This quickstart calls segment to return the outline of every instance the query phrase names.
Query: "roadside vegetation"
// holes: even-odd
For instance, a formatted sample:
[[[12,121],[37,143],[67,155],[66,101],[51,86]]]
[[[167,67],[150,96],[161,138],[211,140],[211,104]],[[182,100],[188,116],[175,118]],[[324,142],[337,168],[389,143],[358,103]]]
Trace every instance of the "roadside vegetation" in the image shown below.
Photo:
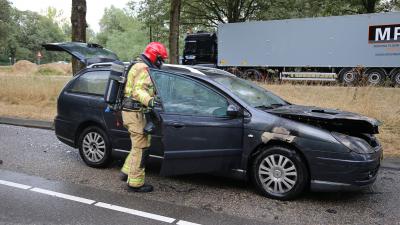
[[[343,110],[360,113],[364,115],[376,118],[383,122],[380,131],[379,137],[385,148],[385,156],[395,156],[400,157],[400,103],[400,88],[372,87],[350,87],[294,84],[260,84],[264,87],[292,103],[298,104],[318,106],[330,108],[337,108]],[[59,93],[64,86],[71,78],[71,76],[55,76],[47,72],[45,74],[31,73],[34,75],[27,75],[8,73],[4,73],[4,71],[12,71],[13,68],[6,68],[0,67],[0,116],[5,116],[38,119],[52,121],[56,113],[56,104]]]

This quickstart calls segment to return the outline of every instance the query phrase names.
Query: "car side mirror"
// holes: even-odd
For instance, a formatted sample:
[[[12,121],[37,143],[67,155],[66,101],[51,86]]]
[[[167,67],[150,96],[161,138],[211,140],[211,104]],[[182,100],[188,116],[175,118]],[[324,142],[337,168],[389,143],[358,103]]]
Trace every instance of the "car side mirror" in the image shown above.
[[[233,105],[229,105],[227,108],[227,116],[232,117],[236,117],[240,115],[240,112],[237,106]]]

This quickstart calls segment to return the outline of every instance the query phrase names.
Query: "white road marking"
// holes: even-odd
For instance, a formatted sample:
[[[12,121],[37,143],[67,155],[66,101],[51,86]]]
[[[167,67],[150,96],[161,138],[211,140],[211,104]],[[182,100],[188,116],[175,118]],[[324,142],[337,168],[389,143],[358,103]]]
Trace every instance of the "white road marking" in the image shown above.
[[[21,184],[7,181],[3,180],[0,180],[0,184],[2,184],[8,186],[17,188],[22,189],[29,189],[33,187],[30,186]]]
[[[176,219],[142,211],[132,209],[119,206],[101,202],[97,202],[93,200],[80,197],[61,193],[48,190],[34,187],[22,184],[12,182],[3,180],[0,179],[0,184],[21,189],[28,190],[39,193],[60,198],[78,202],[91,205],[95,202],[94,206],[100,207],[129,214],[155,220],[169,223],[173,223]],[[182,220],[180,220],[175,224],[180,225],[202,225],[200,224],[194,223]]]
[[[182,220],[180,220],[175,224],[180,225],[201,225],[199,224],[190,222]]]
[[[48,195],[65,199],[74,201],[79,202],[86,204],[92,204],[96,202],[96,201],[84,198],[74,196],[61,193],[57,192],[50,191],[45,189],[38,188],[34,188],[30,190],[32,191]]]
[[[164,222],[171,223],[175,221],[176,219],[168,217],[162,216],[155,214],[145,212],[127,208],[119,206],[109,204],[101,202],[99,202],[94,205],[96,206],[113,210],[130,214],[138,216],[147,218]]]

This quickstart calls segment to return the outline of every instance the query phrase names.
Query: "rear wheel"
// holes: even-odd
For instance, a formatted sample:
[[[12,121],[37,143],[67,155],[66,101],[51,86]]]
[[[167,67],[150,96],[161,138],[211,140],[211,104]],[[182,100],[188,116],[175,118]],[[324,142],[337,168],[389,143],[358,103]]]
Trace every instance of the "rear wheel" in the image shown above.
[[[111,147],[107,136],[105,132],[101,129],[95,126],[92,126],[85,129],[81,134],[79,138],[79,149],[80,155],[83,160],[88,166],[93,167],[103,167],[107,166],[111,159]]]
[[[280,146],[273,146],[265,149],[257,156],[253,163],[252,170],[253,180],[260,193],[267,197],[280,200],[290,200],[300,195],[308,184],[308,171],[302,159],[296,151]]]
[[[380,85],[384,83],[386,75],[384,71],[381,69],[374,68],[376,69],[371,69],[366,71],[367,81],[369,85]]]

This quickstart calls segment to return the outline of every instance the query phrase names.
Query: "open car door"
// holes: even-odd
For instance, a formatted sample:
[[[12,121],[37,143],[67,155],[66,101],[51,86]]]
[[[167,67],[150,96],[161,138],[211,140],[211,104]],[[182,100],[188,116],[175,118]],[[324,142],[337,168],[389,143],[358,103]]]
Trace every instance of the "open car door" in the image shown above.
[[[66,42],[62,43],[50,43],[41,45],[48,51],[64,51],[68,53],[85,65],[88,66],[92,64],[97,63],[112,62],[118,60],[118,56],[114,53],[104,48],[100,45],[91,43],[73,42]]]
[[[155,84],[158,94],[162,101],[162,108],[156,108],[154,112],[158,115],[159,121],[158,126],[159,132],[154,139],[161,139],[161,141],[151,140],[162,144],[158,146],[158,154],[163,155],[163,162],[161,170],[161,175],[174,175],[194,173],[201,173],[228,170],[232,168],[238,168],[242,154],[243,138],[243,116],[231,117],[227,115],[227,109],[232,103],[224,96],[201,82],[187,77],[158,70],[152,69],[150,73]],[[155,150],[154,146],[150,147]],[[149,154],[155,153],[154,151]]]

